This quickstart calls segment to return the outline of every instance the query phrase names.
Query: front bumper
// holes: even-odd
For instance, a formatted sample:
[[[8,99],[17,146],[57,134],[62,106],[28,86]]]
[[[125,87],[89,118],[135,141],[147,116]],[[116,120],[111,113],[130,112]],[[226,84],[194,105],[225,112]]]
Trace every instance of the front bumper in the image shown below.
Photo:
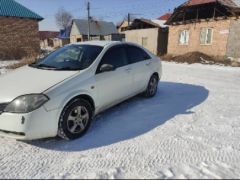
[[[58,125],[59,116],[59,112],[58,110],[46,111],[46,110],[43,105],[42,107],[30,113],[24,114],[4,113],[0,114],[0,136],[9,137],[20,140],[29,140],[45,138],[50,137],[54,137],[57,135]]]

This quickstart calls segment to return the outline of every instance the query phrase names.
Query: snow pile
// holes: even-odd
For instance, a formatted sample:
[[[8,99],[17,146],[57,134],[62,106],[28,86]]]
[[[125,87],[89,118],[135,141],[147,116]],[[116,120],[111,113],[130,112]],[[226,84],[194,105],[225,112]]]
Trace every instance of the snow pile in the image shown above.
[[[18,61],[1,61],[0,59],[0,75],[3,74],[4,74],[10,70],[6,69],[7,66],[12,65],[18,63]]]
[[[214,66],[195,64],[189,65],[169,63],[163,63],[164,76],[159,86],[159,92],[155,98],[147,99],[136,97],[108,110],[97,117],[89,131],[83,138],[73,141],[66,141],[55,139],[51,139],[28,142],[22,142],[0,137],[0,178],[98,178],[102,179],[111,178],[240,178],[240,172],[240,92],[240,68]]]

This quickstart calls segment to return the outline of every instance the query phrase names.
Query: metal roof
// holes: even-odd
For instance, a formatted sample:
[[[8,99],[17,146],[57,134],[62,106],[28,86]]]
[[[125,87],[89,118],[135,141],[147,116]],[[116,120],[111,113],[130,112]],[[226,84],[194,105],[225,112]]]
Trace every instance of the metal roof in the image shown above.
[[[156,19],[161,20],[165,20],[166,21],[171,17],[172,13],[167,13],[163,15]]]
[[[186,11],[188,9],[189,14],[192,13],[192,19],[196,19],[196,14],[194,18],[194,8],[196,12],[196,9],[197,7],[201,7],[203,12],[204,10],[206,13],[210,13],[204,8],[206,7],[207,9],[208,5],[214,6],[219,5],[220,5],[225,8],[225,14],[223,14],[221,13],[222,16],[239,16],[240,14],[240,0],[189,0],[177,7],[171,17],[167,20],[166,24],[169,25],[175,21],[175,22],[179,21],[177,18],[182,20],[185,15],[183,15],[184,12],[188,12]],[[205,19],[206,19],[206,17],[202,17]],[[190,18],[187,20],[191,20]],[[191,12],[190,10],[191,8]]]
[[[188,0],[187,2],[183,3],[180,7],[192,6],[206,4],[211,3],[215,3],[217,2],[229,7],[235,8],[239,8],[240,6],[240,0]]]
[[[107,35],[114,34],[118,33],[118,32],[114,23],[110,22],[100,21],[96,21],[92,20],[90,23],[90,34],[93,35]],[[80,34],[85,35],[89,34],[88,33],[88,21],[83,19],[75,19],[74,18],[73,23],[75,23],[80,33]]]
[[[34,19],[40,21],[44,19],[39,15],[35,13],[29,9],[20,4],[14,0],[0,0],[0,16],[4,16],[15,17],[25,18]]]
[[[69,39],[70,37],[71,30],[71,26],[69,26],[65,29],[61,29],[58,36],[57,37],[57,38],[62,39]]]

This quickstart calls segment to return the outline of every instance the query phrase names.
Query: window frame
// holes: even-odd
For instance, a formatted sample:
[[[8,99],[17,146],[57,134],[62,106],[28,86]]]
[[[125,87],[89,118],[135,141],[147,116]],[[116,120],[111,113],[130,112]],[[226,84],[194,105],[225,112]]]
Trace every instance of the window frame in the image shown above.
[[[100,70],[100,66],[101,67],[104,56],[111,50],[117,48],[123,48],[125,52],[127,60],[127,64],[123,66],[119,67],[116,68],[116,70],[125,66],[129,65],[129,61],[127,53],[126,45],[115,45],[106,50],[101,58],[101,60],[100,60],[96,70],[96,73],[94,74],[101,74]]]
[[[181,29],[183,30],[179,30],[178,41],[178,45],[185,46],[189,45],[190,35],[190,30],[188,29]],[[181,43],[181,40],[180,42],[182,32],[188,32],[188,38],[186,43]]]
[[[203,27],[202,29],[201,27],[199,39],[200,45],[204,45],[202,46],[208,45],[212,45],[213,37],[213,33],[214,29],[210,27],[211,28],[207,27]],[[201,43],[201,37],[203,30],[207,30],[207,32],[205,36],[204,43]],[[211,30],[211,38],[210,43],[207,43],[207,38],[209,30],[210,28]]]
[[[133,64],[143,62],[151,59],[151,55],[150,57],[149,53],[147,53],[144,49],[139,47],[135,45],[129,44],[127,44],[125,48],[126,48],[127,55],[128,61],[129,64]],[[146,58],[143,60],[135,62],[131,62],[128,52],[128,48],[127,50],[128,47],[133,47],[138,49],[144,52],[148,57],[149,58]]]

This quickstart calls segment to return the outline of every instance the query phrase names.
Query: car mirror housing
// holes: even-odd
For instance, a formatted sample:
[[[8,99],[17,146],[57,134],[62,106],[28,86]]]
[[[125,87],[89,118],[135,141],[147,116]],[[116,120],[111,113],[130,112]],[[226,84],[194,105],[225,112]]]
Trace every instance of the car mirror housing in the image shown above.
[[[101,64],[100,71],[101,72],[105,72],[114,71],[115,69],[116,68],[112,65],[110,64],[103,64],[102,66]]]

